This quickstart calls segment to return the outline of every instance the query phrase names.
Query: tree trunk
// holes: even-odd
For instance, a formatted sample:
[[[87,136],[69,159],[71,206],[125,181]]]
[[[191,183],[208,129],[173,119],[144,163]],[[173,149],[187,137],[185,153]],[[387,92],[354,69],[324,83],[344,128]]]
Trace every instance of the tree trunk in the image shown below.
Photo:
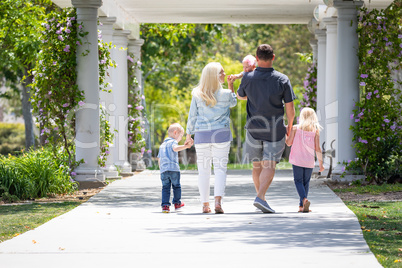
[[[32,78],[25,69],[25,73],[26,79],[21,83],[22,87],[22,94],[21,98],[22,102],[22,111],[25,124],[26,149],[33,148],[35,145],[35,140],[33,122],[32,114],[31,110],[30,95],[28,85],[32,82]]]

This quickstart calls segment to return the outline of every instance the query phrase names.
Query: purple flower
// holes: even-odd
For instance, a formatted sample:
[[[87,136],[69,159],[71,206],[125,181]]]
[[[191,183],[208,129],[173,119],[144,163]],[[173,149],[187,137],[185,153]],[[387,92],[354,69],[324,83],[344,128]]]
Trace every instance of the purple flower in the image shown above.
[[[345,172],[345,166],[342,167],[342,172]]]
[[[369,142],[366,140],[362,139],[361,141],[362,143],[367,144]]]
[[[67,103],[63,104],[62,107],[64,107],[64,108],[69,106],[69,104]]]
[[[368,54],[372,54],[373,52],[373,50],[371,48],[368,52]]]
[[[141,99],[145,100],[145,96],[143,95],[142,94]]]
[[[84,27],[81,25],[79,25],[79,29],[82,29]]]
[[[62,41],[65,39],[60,35],[59,34],[58,38],[61,42]]]
[[[368,93],[366,97],[367,99],[371,99],[372,93],[373,92],[368,92]]]
[[[141,154],[143,154],[145,152],[145,148],[143,146],[141,149]]]
[[[53,65],[56,65],[58,63],[55,61],[53,61]]]
[[[362,112],[357,115],[360,117],[364,116],[363,115],[363,112]]]
[[[77,104],[80,106],[86,105],[85,104],[85,102],[81,101]]]
[[[388,119],[384,119],[385,124],[386,123],[389,123],[391,121]]]
[[[368,76],[368,74],[361,74],[361,78],[367,78]]]
[[[48,95],[51,95],[52,93],[52,91],[50,91],[49,90]]]
[[[105,64],[106,62],[106,60],[104,59],[100,61],[101,64]]]
[[[126,107],[131,108],[132,108],[132,104],[131,106],[130,104]]]
[[[109,155],[110,153],[110,151],[105,151],[105,154]]]
[[[355,119],[355,122],[359,122],[361,120],[359,119]]]
[[[71,31],[70,29],[66,28],[65,32],[68,33],[72,32]]]
[[[362,86],[366,86],[366,83],[364,82],[360,82],[360,84],[358,85]]]
[[[75,21],[75,17],[71,17],[72,22],[74,19]]]
[[[388,38],[386,37],[383,38],[384,41],[388,41]]]
[[[150,154],[151,152],[152,154],[152,150],[150,149],[146,152]]]
[[[128,55],[127,58],[129,61],[133,63],[134,61],[134,59]]]
[[[351,121],[354,117],[354,114],[351,114],[350,117]]]
[[[395,124],[390,127],[393,132],[396,128],[396,125]]]
[[[380,141],[382,139],[379,137],[377,137],[377,141]]]
[[[76,41],[77,46],[78,45],[80,45],[82,44],[78,41]]]
[[[137,65],[140,66],[142,65],[142,62],[141,61],[137,61]]]
[[[56,34],[60,35],[62,33],[62,29],[60,29],[56,31]]]
[[[399,34],[398,37],[400,40],[402,38],[402,34]]]
[[[66,46],[63,50],[66,52],[70,52],[69,48],[70,50],[70,45],[66,45]]]
[[[380,91],[376,90],[375,89],[374,94],[376,94]]]
[[[392,44],[392,42],[386,42],[386,46],[391,46]]]
[[[140,111],[144,109],[145,108],[141,105],[138,106],[134,108],[138,110]]]
[[[74,172],[71,172],[70,174],[71,176],[75,176],[78,175]]]
[[[376,95],[376,98],[380,98],[380,95]]]

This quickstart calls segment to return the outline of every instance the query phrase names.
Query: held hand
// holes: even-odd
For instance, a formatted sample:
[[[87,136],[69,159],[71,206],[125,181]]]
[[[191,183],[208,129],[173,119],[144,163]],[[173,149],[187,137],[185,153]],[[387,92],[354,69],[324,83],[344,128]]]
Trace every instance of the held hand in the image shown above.
[[[323,165],[321,163],[320,167],[319,172],[323,172],[325,169]]]
[[[194,142],[192,138],[191,139],[191,135],[188,134],[186,137],[185,145],[189,144],[190,145],[189,149],[194,143]]]

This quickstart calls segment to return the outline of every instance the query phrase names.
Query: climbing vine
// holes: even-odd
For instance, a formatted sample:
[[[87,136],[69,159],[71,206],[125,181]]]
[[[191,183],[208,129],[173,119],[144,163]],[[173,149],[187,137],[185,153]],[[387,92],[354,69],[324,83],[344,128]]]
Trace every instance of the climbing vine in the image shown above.
[[[301,107],[309,107],[315,110],[316,110],[317,106],[317,65],[315,61],[313,61],[308,69],[304,82],[304,89],[303,98],[300,102]]]
[[[140,68],[142,63],[139,61],[135,62],[134,56],[131,52],[127,57],[128,61],[128,84],[129,88],[128,103],[128,142],[132,152],[135,153],[141,152],[142,155],[145,151],[146,142],[143,136],[145,133],[144,122],[142,116],[142,111],[144,108],[141,101],[145,99],[144,95],[141,95],[141,91],[139,89],[141,88],[135,75],[136,71]]]
[[[59,149],[68,154],[68,159],[66,164],[72,170],[84,161],[75,161],[75,113],[79,108],[85,104],[84,93],[77,87],[77,74],[75,71],[77,64],[76,55],[78,46],[83,46],[88,44],[86,37],[88,33],[84,31],[82,23],[77,23],[75,9],[70,8],[48,14],[46,22],[42,24],[41,34],[42,46],[36,64],[32,71],[34,78],[32,84],[30,85],[32,90],[31,99],[33,110],[41,127],[40,135],[45,137],[45,144],[51,145],[53,149],[55,158],[59,158]],[[111,60],[109,49],[112,44],[105,44],[98,37],[99,51],[100,89],[104,89],[108,86],[105,80],[108,66],[115,66]],[[108,150],[109,143],[113,137],[106,125],[109,125],[105,118],[107,117],[102,115],[100,124],[103,130],[103,135],[99,163],[103,166]],[[87,49],[83,54],[85,57],[89,52]]]
[[[359,36],[359,49],[358,56],[360,62],[359,66],[360,100],[356,102],[354,112],[349,116],[354,123],[351,127],[354,134],[353,140],[357,158],[349,160],[346,164],[346,170],[355,170],[363,172],[369,180],[378,183],[382,183],[392,176],[401,175],[402,147],[401,88],[402,80],[393,74],[401,71],[402,43],[402,11],[401,2],[396,1],[385,10],[370,10],[362,8],[358,17],[359,22],[357,32]]]

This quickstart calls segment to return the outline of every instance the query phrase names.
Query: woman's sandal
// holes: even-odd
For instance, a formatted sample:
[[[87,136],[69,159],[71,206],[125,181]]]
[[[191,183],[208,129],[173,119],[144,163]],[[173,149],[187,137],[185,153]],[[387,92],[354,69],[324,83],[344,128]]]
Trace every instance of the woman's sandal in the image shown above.
[[[222,205],[215,205],[215,214],[224,214],[224,212],[221,206]]]
[[[203,213],[211,213],[211,210],[209,206],[210,205],[206,206],[204,205],[203,208]]]

